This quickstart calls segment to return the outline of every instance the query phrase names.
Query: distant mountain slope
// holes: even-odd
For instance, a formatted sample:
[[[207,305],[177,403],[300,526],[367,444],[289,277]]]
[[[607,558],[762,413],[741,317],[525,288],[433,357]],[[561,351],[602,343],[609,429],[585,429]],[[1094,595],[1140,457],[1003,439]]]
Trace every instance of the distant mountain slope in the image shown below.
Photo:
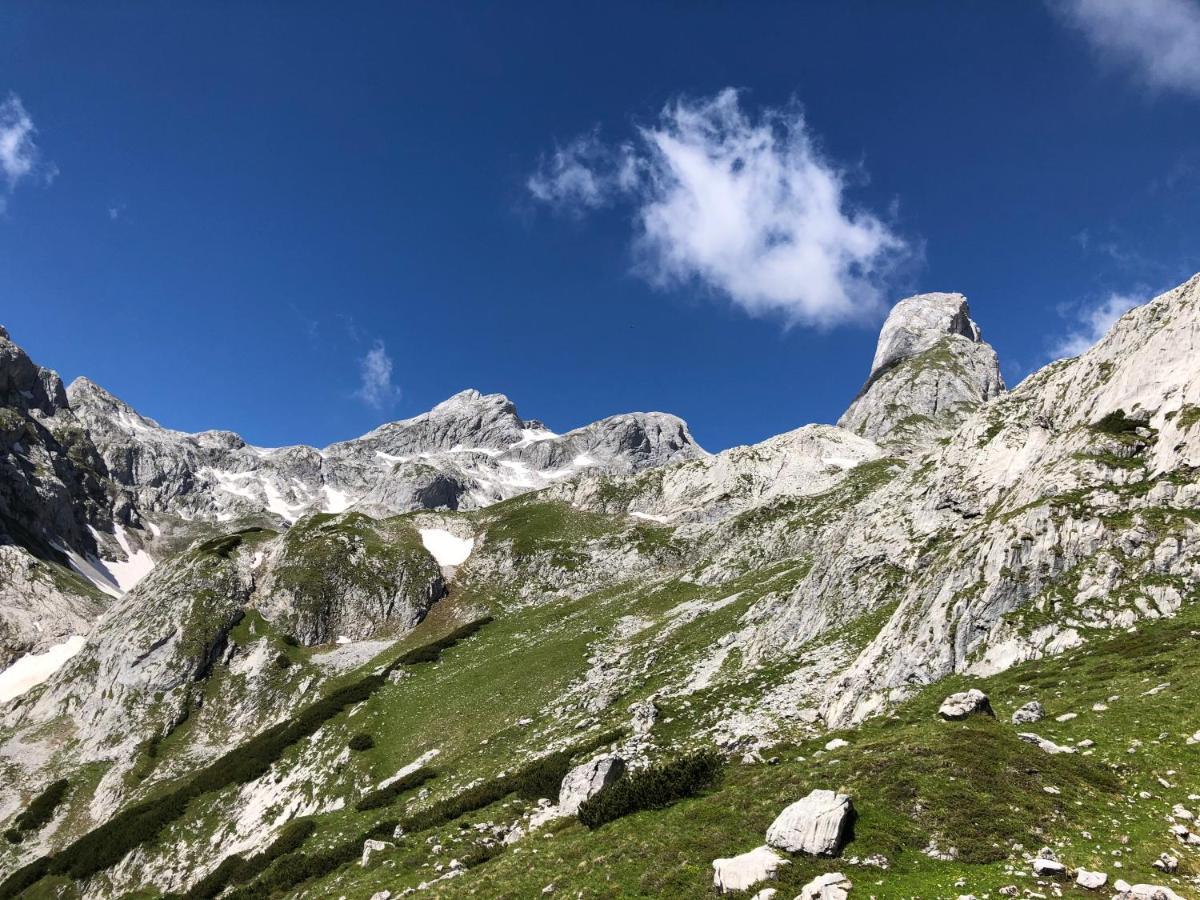
[[[849,792],[860,816],[834,860],[788,851],[766,881],[792,896],[814,876],[840,871],[863,897],[1068,895],[1070,880],[1033,874],[1040,845],[1076,867],[1193,895],[1200,872],[1193,681],[1200,591],[1200,276],[1126,314],[1087,354],[1048,365],[1009,392],[960,295],[923,295],[900,302],[884,328],[871,380],[838,426],[808,425],[756,445],[704,455],[671,416],[633,414],[559,436],[517,416],[507,399],[462,393],[424,415],[326,449],[256,450],[231,435],[169,433],[82,382],[70,389],[72,414],[97,451],[116,531],[84,531],[161,552],[153,571],[106,606],[75,656],[0,710],[0,820],[17,842],[0,846],[0,895],[115,897],[134,891],[203,896],[537,896],[702,896],[714,890],[712,861],[756,850],[774,816],[813,789]],[[945,722],[937,710],[946,692],[984,688],[993,712]],[[620,785],[580,818],[579,793]]]

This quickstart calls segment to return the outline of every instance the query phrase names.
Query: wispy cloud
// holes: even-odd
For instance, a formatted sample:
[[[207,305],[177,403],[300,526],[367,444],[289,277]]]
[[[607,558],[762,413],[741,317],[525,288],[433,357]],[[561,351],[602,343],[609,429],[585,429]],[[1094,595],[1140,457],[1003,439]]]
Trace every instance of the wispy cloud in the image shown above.
[[[373,346],[359,362],[360,372],[360,386],[354,395],[373,408],[381,410],[391,407],[399,398],[401,391],[392,381],[393,361],[387,351],[383,341],[377,340]]]
[[[1196,0],[1051,0],[1051,6],[1069,23],[1081,31],[1101,59],[1129,70],[1141,81],[1152,88],[1175,90],[1200,95],[1200,2]]]
[[[1114,292],[1096,303],[1075,306],[1071,311],[1074,322],[1069,331],[1055,343],[1051,350],[1051,358],[1058,359],[1077,356],[1087,351],[1107,333],[1119,318],[1131,309],[1145,302],[1145,297]]]
[[[885,281],[911,253],[911,246],[877,215],[851,206],[846,197],[848,174],[820,153],[800,109],[764,109],[755,116],[743,110],[738,91],[728,88],[709,98],[679,100],[666,106],[653,123],[636,129],[632,141],[606,146],[593,131],[555,150],[527,182],[535,199],[578,214],[613,203],[626,203],[633,207],[635,270],[654,285],[666,288],[694,282],[718,292],[752,315],[779,314],[789,323],[825,326],[870,318],[883,310]]]
[[[56,176],[57,168],[43,161],[38,147],[34,140],[37,130],[21,99],[11,91],[0,105],[0,170],[3,174],[6,191],[0,198],[0,211],[6,204],[7,196],[23,181],[38,177],[48,184]]]

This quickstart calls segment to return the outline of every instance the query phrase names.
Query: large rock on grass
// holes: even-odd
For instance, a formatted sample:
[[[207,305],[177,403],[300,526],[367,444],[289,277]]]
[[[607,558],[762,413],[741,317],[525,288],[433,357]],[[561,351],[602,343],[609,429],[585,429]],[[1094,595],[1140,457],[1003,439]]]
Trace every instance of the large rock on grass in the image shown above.
[[[851,797],[828,790],[818,789],[810,792],[807,796],[784,809],[769,827],[766,835],[767,845],[789,852],[830,856],[838,854],[845,842],[854,816]]]

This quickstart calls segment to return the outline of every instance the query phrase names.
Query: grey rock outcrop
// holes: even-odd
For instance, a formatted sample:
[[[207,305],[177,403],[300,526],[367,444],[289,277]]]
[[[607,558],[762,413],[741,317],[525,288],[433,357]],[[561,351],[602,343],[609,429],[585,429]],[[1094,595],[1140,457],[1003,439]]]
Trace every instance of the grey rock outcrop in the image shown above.
[[[853,809],[850,797],[828,790],[816,789],[800,800],[786,807],[771,824],[766,834],[767,845],[790,852],[814,855],[834,855],[839,852],[846,838],[853,819]]]
[[[899,453],[924,449],[956,429],[972,412],[1005,389],[995,351],[983,341],[978,325],[972,320],[966,298],[960,294],[932,293],[906,298],[895,305],[883,326],[868,380],[838,424]]]

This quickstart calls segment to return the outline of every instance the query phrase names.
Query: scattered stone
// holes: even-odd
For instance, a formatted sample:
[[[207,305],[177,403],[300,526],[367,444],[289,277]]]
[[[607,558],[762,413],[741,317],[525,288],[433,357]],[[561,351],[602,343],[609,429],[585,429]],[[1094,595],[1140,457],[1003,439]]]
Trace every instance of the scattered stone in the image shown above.
[[[1095,741],[1090,739],[1086,739],[1079,741],[1076,745],[1077,747],[1083,749],[1089,749],[1095,747]]]
[[[605,754],[572,768],[564,778],[561,784],[558,800],[558,812],[561,817],[576,815],[581,805],[605,787],[615,781],[624,773],[626,766],[625,760],[619,756],[611,754]]]
[[[812,880],[803,887],[795,900],[847,900],[852,884],[842,873],[825,873]]]
[[[953,694],[945,699],[939,708],[938,713],[943,719],[955,721],[964,719],[973,714],[978,714],[994,716],[989,699],[982,691],[973,688],[967,691]]]
[[[1162,853],[1156,861],[1151,865],[1155,868],[1167,874],[1172,874],[1176,872],[1178,868],[1178,859],[1167,853]]]
[[[1077,752],[1075,748],[1058,745],[1049,740],[1032,733],[1019,733],[1018,738],[1034,745],[1048,754],[1073,753]]]
[[[793,853],[801,852],[813,855],[834,855],[841,849],[853,816],[853,809],[850,797],[827,790],[817,789],[785,808],[766,831],[767,845]]]
[[[543,887],[541,893],[544,895],[549,895],[554,893],[556,886],[554,882],[552,882]]]
[[[1011,719],[1013,724],[1031,724],[1042,720],[1045,716],[1045,710],[1041,703],[1035,700],[1025,704],[1013,712]]]
[[[1163,683],[1144,692],[1142,696],[1153,696],[1162,692],[1170,687],[1170,683]]]
[[[1178,819],[1185,821],[1192,821],[1195,817],[1193,813],[1180,804],[1175,804],[1172,809],[1172,817]]]
[[[1107,873],[1092,871],[1080,868],[1076,875],[1076,883],[1083,888],[1090,890],[1095,890],[1104,886],[1107,882]]]
[[[1101,712],[1106,711],[1110,708],[1107,704],[1098,702],[1093,704],[1092,711],[1097,712]]]
[[[717,859],[713,861],[714,876],[713,883],[718,892],[723,893],[747,890],[759,882],[773,876],[780,866],[787,865],[788,861],[769,847],[764,845],[734,857]]]
[[[1032,868],[1035,874],[1045,877],[1058,877],[1066,874],[1067,868],[1064,864],[1056,860],[1038,857],[1032,861]]]
[[[1187,744],[1192,745],[1200,743],[1200,730],[1199,730],[1185,740]]]
[[[1167,887],[1146,884],[1129,885],[1119,881],[1116,886],[1119,892],[1112,900],[1183,900],[1183,898]],[[1121,885],[1124,884],[1125,888],[1123,891]]]
[[[752,896],[749,900],[773,900],[778,894],[777,889],[773,888],[765,888]]]
[[[1073,712],[1066,712],[1055,717],[1055,720],[1060,723],[1070,721],[1076,718],[1078,714]]]
[[[632,715],[631,727],[634,737],[645,737],[649,735],[656,721],[658,713],[657,707],[653,699],[633,703],[629,708]]]
[[[396,845],[390,842],[372,839],[367,839],[364,843],[362,852],[361,863],[361,867],[367,867],[370,863],[372,857],[382,851],[394,849]]]
[[[843,748],[849,745],[849,742],[840,738],[835,738],[827,742],[824,748],[827,751],[832,751]]]
[[[1020,892],[1019,888],[1015,885],[1007,885],[998,889],[997,893],[1003,896],[1018,896]]]
[[[371,896],[370,900],[390,900],[391,896],[391,892],[387,890],[383,890],[377,892]]]
[[[957,849],[953,847],[943,850],[939,846],[935,838],[931,838],[929,844],[921,851],[927,856],[935,860],[948,862],[957,859],[958,853]]]

